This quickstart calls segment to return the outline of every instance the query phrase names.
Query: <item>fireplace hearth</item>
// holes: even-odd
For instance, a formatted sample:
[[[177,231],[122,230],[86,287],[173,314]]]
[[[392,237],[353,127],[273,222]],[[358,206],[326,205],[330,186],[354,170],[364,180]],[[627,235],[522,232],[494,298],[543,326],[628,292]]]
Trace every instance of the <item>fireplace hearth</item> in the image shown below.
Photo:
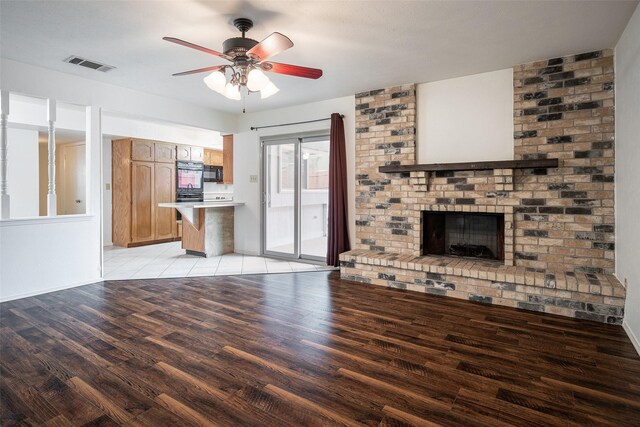
[[[504,260],[504,214],[471,213],[461,212],[442,212],[422,211],[422,255],[442,255],[485,259]]]

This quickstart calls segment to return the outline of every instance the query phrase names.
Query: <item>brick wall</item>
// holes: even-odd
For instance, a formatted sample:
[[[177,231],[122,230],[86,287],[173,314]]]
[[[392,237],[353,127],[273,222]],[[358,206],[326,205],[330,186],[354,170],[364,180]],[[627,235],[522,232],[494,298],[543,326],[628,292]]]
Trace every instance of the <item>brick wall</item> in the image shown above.
[[[415,164],[415,85],[408,85],[356,94],[356,248],[415,256],[421,254],[420,210],[483,212],[504,212],[507,217],[505,264],[535,268],[592,273],[612,273],[614,268],[614,207],[613,62],[612,51],[606,50],[531,63],[514,67],[514,139],[515,159],[558,158],[561,163],[558,169],[440,172],[430,176],[424,173],[400,174],[382,174],[377,171],[382,164]]]
[[[416,159],[415,146],[415,85],[411,84],[392,88],[375,90],[356,94],[356,241],[355,248],[370,249],[400,253],[414,253],[413,229],[419,227],[420,213],[407,210],[411,188],[408,177],[378,172],[378,166],[393,164],[414,164]]]
[[[516,175],[516,188],[531,196],[515,209],[515,247],[518,263],[539,267],[564,265],[568,270],[612,273],[614,269],[614,78],[612,50],[604,50],[531,63],[514,67],[514,138],[516,159],[549,158],[561,159],[561,166],[558,170],[536,171]]]

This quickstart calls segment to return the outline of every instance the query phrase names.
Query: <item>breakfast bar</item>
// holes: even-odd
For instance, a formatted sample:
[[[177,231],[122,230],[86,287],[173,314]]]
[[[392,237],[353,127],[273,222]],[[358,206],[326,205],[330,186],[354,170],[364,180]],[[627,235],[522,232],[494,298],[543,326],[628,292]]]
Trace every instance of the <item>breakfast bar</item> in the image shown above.
[[[182,248],[189,254],[210,257],[234,252],[234,218],[235,208],[245,204],[231,201],[212,201],[210,202],[191,202],[161,203],[157,205],[161,208],[176,208],[182,215]]]

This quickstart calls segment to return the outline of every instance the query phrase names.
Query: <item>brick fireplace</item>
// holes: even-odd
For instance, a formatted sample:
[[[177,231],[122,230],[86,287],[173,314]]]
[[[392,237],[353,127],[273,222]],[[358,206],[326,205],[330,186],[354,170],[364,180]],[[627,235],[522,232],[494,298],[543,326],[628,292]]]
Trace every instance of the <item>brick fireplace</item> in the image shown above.
[[[493,213],[452,212],[440,211],[422,211],[421,225],[422,235],[421,255],[443,255],[485,259],[504,260],[504,214]]]
[[[369,283],[612,323],[622,323],[625,290],[614,276],[614,141],[613,52],[604,50],[514,66],[514,160],[558,159],[558,168],[493,168],[482,170],[417,171],[394,173],[380,172],[380,166],[416,165],[415,136],[416,132],[415,85],[407,85],[356,94],[356,241],[353,250],[341,255],[343,277]],[[473,246],[492,246],[466,236],[452,249],[451,238],[433,231],[442,226],[443,214],[452,214],[447,221],[453,225],[464,217],[495,217],[500,228],[493,256],[468,256],[483,249]]]

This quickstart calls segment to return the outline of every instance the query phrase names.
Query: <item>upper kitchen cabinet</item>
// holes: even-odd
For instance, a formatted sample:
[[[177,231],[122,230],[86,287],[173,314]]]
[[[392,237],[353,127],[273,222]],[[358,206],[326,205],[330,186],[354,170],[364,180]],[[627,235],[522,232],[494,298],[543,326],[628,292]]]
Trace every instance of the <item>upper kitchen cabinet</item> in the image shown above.
[[[190,161],[191,159],[191,148],[190,146],[182,145],[178,145],[177,148],[177,160]]]
[[[232,134],[228,135],[223,135],[223,184],[233,184],[233,135]]]
[[[204,158],[204,151],[203,147],[198,147],[192,146],[191,149],[191,161],[198,162],[203,162]]]
[[[126,141],[126,144],[130,144],[130,160],[137,161],[157,162],[166,163],[174,163],[176,160],[176,145],[171,143],[157,142],[149,140],[137,139],[125,139],[121,141]]]
[[[219,150],[205,149],[204,154],[204,161],[205,165],[218,166],[223,166],[223,151]]]
[[[176,159],[176,145],[172,144],[162,143],[155,143],[155,161],[163,163],[175,163]]]
[[[131,140],[131,159],[137,161],[154,161],[155,155],[155,145],[153,141],[143,140]]]
[[[189,161],[200,162],[204,162],[204,149],[201,147],[181,145],[177,145],[177,160]]]

